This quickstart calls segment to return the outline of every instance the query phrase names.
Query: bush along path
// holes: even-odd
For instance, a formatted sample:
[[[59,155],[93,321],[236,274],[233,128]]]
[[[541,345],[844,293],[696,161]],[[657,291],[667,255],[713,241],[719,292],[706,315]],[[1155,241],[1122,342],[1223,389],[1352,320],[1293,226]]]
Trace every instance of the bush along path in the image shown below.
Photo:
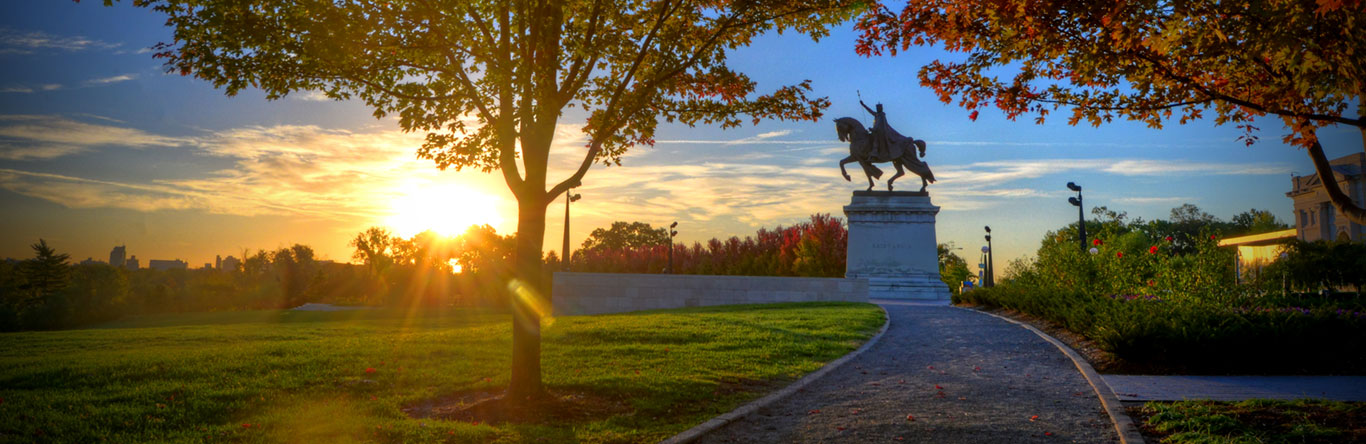
[[[892,325],[879,342],[870,349],[798,393],[700,438],[702,443],[777,442],[923,442],[946,443],[1005,442],[1119,442],[1114,429],[1093,389],[1065,355],[1030,331],[981,313],[949,307],[885,304]]]

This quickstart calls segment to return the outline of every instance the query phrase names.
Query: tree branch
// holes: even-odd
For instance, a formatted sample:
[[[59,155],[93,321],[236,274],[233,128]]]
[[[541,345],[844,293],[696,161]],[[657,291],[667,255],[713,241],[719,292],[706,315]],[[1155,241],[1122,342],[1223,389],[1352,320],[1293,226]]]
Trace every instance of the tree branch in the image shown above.
[[[1344,193],[1339,185],[1335,175],[1319,141],[1315,138],[1312,144],[1307,150],[1314,164],[1316,173],[1334,206],[1353,222],[1366,225],[1366,210],[1356,205],[1349,196]]]

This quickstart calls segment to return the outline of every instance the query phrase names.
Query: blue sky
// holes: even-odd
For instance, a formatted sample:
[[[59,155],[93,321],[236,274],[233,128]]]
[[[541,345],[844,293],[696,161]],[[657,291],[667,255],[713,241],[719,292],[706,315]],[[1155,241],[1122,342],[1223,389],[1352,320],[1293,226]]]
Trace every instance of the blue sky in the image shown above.
[[[403,134],[393,119],[376,120],[362,104],[330,101],[306,92],[271,102],[254,90],[228,98],[203,80],[166,74],[145,48],[171,38],[162,17],[124,3],[105,8],[96,2],[10,2],[0,24],[0,174],[0,257],[26,257],[39,236],[77,259],[105,259],[112,245],[124,244],[143,260],[180,258],[196,265],[245,250],[305,243],[325,258],[349,260],[348,238],[369,225],[391,225],[404,233],[433,217],[448,232],[467,222],[490,223],[503,233],[515,231],[516,208],[500,177],[476,172],[441,171],[414,156],[422,134]],[[975,122],[964,109],[941,103],[915,79],[919,67],[931,60],[957,57],[934,48],[914,48],[897,57],[865,58],[853,54],[854,32],[848,24],[817,44],[800,35],[768,35],[731,55],[731,66],[752,76],[761,92],[810,78],[816,94],[834,102],[821,122],[775,122],[725,131],[710,127],[661,126],[656,147],[636,147],[618,167],[595,166],[588,174],[575,207],[571,242],[577,246],[590,230],[620,219],[664,225],[677,219],[682,242],[749,234],[759,227],[789,224],[817,212],[840,214],[852,191],[865,186],[841,179],[836,164],[848,151],[835,137],[832,119],[848,115],[870,123],[855,95],[884,104],[893,128],[929,143],[927,161],[941,182],[929,186],[934,203],[943,207],[938,220],[938,239],[975,252],[982,244],[982,225],[992,225],[999,270],[1007,260],[1032,253],[1045,232],[1076,220],[1064,185],[1071,180],[1084,186],[1088,207],[1103,205],[1146,219],[1165,218],[1171,208],[1190,202],[1223,219],[1250,208],[1268,209],[1288,221],[1290,175],[1313,172],[1305,152],[1278,142],[1285,131],[1278,120],[1262,119],[1259,144],[1243,146],[1234,127],[1215,127],[1211,119],[1154,130],[1133,122],[1073,127],[1058,117],[1038,126],[1029,119],[1010,121],[994,110],[983,110]],[[551,175],[561,178],[583,155],[577,120],[562,120]],[[1361,151],[1363,144],[1356,129],[1330,127],[1319,132],[1330,158]],[[559,249],[562,210],[558,203],[548,210],[546,250]],[[906,177],[902,189],[916,189],[914,177]]]

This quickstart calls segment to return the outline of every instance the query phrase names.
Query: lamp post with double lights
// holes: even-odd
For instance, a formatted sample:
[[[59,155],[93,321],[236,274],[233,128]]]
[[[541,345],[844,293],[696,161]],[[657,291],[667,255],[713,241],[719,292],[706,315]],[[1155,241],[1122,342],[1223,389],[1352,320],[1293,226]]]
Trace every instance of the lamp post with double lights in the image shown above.
[[[561,252],[562,256],[561,259],[562,271],[570,271],[570,262],[571,256],[569,239],[570,227],[570,203],[579,200],[582,194],[576,194],[571,191],[566,191],[566,202],[564,226],[563,239],[563,246]]]
[[[673,255],[674,237],[679,233],[674,229],[678,225],[678,221],[674,221],[669,228],[668,260],[668,264],[666,272],[668,274],[673,274],[674,270],[673,259],[674,253]]]
[[[1079,221],[1079,242],[1082,252],[1087,251],[1087,237],[1085,227],[1085,222],[1082,195],[1082,187],[1072,182],[1068,182],[1067,186],[1069,190],[1077,192],[1077,197],[1069,197],[1068,202],[1074,206],[1078,207]]]

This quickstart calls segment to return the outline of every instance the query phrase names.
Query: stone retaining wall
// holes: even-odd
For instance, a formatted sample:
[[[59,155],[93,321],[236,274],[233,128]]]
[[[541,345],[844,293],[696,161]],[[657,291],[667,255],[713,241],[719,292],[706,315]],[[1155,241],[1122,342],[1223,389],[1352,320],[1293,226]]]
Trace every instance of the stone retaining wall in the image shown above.
[[[553,281],[553,313],[558,316],[615,313],[645,310],[739,304],[831,301],[868,302],[868,281],[864,279],[695,275],[634,274],[556,272]]]

